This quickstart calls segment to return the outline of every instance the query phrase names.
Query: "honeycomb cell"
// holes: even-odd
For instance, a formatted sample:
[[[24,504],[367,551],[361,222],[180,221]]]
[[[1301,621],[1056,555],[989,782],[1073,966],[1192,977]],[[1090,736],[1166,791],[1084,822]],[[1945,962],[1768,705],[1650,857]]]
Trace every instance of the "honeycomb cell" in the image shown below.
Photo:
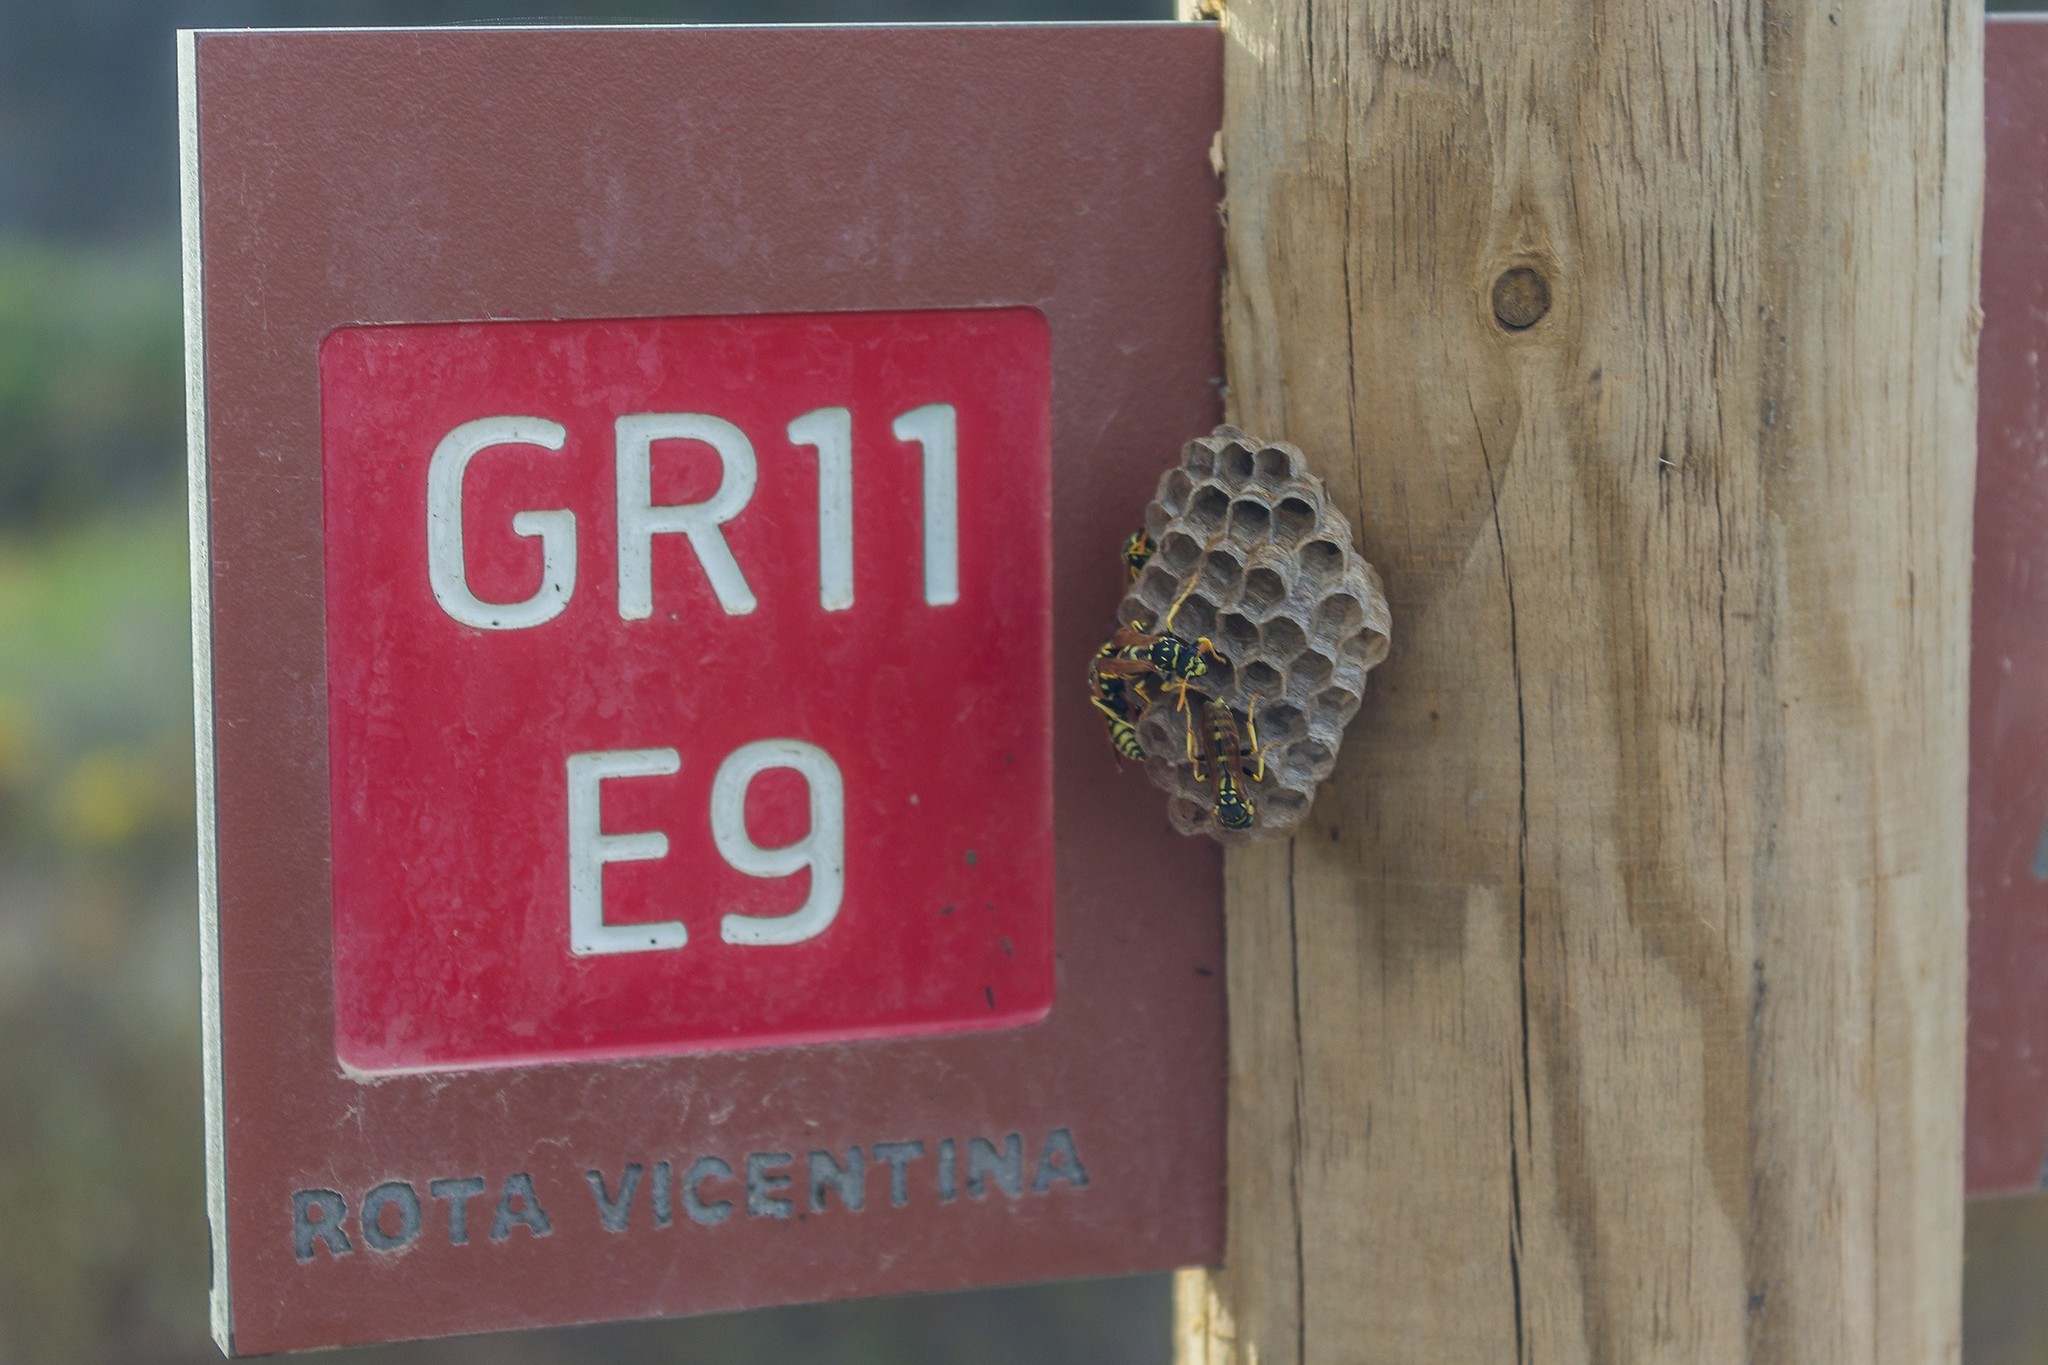
[[[1316,708],[1325,715],[1340,716],[1347,721],[1363,701],[1359,694],[1342,687],[1332,687],[1319,694],[1315,699]]]
[[[1254,468],[1253,477],[1256,482],[1270,489],[1277,489],[1296,477],[1293,458],[1285,447],[1265,446],[1257,451],[1254,457]]]
[[[1325,597],[1317,606],[1314,619],[1314,628],[1319,637],[1327,638],[1334,637],[1341,638],[1355,634],[1364,621],[1364,606],[1358,599],[1346,593],[1338,592]]]
[[[1206,689],[1205,695],[1228,696],[1237,695],[1239,690],[1234,669],[1227,656],[1210,659],[1208,673],[1204,676],[1203,685]]]
[[[1274,510],[1263,501],[1255,498],[1239,498],[1231,504],[1228,526],[1228,533],[1233,543],[1248,544],[1267,539],[1272,523]]]
[[[1288,545],[1295,544],[1314,530],[1316,522],[1315,508],[1307,498],[1297,493],[1292,493],[1280,499],[1274,506],[1273,532],[1275,540]]]
[[[1175,576],[1154,561],[1145,571],[1120,605],[1118,615],[1121,623],[1148,626],[1159,619],[1177,592]]]
[[[1297,658],[1289,671],[1290,683],[1297,683],[1304,689],[1318,689],[1328,682],[1335,671],[1335,661],[1312,649]]]
[[[1242,595],[1246,606],[1256,615],[1263,616],[1279,605],[1287,596],[1286,580],[1271,565],[1262,565],[1249,571],[1246,576]]]
[[[1193,479],[1184,469],[1171,470],[1162,484],[1159,499],[1161,507],[1169,517],[1179,515],[1185,508],[1194,488]]]
[[[1349,658],[1344,656],[1338,660],[1336,670],[1328,685],[1328,689],[1337,689],[1356,698],[1362,698],[1365,688],[1367,671]]]
[[[1217,632],[1218,608],[1207,596],[1198,591],[1185,599],[1173,614],[1172,632],[1184,638],[1211,637]]]
[[[1148,571],[1156,566],[1175,576],[1184,575],[1202,558],[1202,541],[1183,531],[1173,531],[1164,536],[1155,555],[1154,561],[1147,566]]]
[[[1267,621],[1262,629],[1260,642],[1266,655],[1271,658],[1281,660],[1292,660],[1308,647],[1308,637],[1299,625],[1282,615]]]
[[[1204,589],[1219,594],[1227,594],[1236,588],[1242,576],[1243,564],[1236,554],[1227,549],[1217,549],[1206,554],[1199,576],[1199,581]]]
[[[1155,498],[1147,507],[1143,520],[1144,529],[1156,547],[1161,543],[1184,507],[1184,503],[1169,511],[1161,498]]]
[[[1320,780],[1334,764],[1334,752],[1314,739],[1305,739],[1290,748],[1282,763],[1283,772],[1296,783],[1312,783]]]
[[[1198,530],[1205,541],[1221,529],[1230,505],[1229,493],[1213,485],[1205,485],[1195,492],[1183,517],[1190,526]]]
[[[1260,627],[1238,612],[1226,612],[1220,616],[1218,626],[1220,637],[1219,643],[1231,658],[1248,654],[1259,646],[1261,641]]]
[[[1273,664],[1263,659],[1254,658],[1236,665],[1237,671],[1241,675],[1244,687],[1252,693],[1263,696],[1280,695],[1283,672]]]
[[[1231,443],[1221,453],[1220,470],[1230,483],[1242,487],[1250,482],[1256,470],[1256,457],[1253,451],[1242,443]]]
[[[1383,637],[1375,637],[1369,634],[1361,634],[1345,639],[1342,650],[1346,658],[1368,667],[1374,666],[1384,655]],[[1377,648],[1378,656],[1374,656]]]
[[[1262,704],[1256,723],[1262,743],[1290,741],[1304,733],[1304,712],[1294,705],[1284,704],[1270,707]]]
[[[1305,575],[1320,586],[1334,584],[1346,568],[1343,548],[1331,539],[1310,540],[1301,547],[1299,554],[1301,567]]]

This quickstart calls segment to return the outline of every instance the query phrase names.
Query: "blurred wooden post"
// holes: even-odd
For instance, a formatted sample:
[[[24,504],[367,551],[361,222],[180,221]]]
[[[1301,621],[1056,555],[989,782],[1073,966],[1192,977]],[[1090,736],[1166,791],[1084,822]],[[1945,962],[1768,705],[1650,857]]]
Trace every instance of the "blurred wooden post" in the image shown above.
[[[1396,644],[1304,836],[1230,861],[1231,1223],[1226,1269],[1181,1281],[1183,1365],[1313,1362],[1936,1362],[1959,1355],[1965,709],[1981,147],[1981,0],[1843,5],[1693,0],[1226,0],[1226,333],[1232,421],[1310,452],[1388,581]]]

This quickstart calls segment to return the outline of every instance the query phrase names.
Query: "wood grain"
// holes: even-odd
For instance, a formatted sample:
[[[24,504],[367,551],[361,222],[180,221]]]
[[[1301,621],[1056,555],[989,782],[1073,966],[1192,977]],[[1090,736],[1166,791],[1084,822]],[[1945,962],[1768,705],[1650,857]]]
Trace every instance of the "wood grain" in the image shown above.
[[[1230,1239],[1225,1271],[1180,1285],[1183,1362],[1931,1362],[1958,1358],[1966,679],[1981,150],[1980,3],[1820,4],[1717,0],[1229,0],[1226,27],[1226,336],[1232,421],[1308,451],[1388,581],[1397,638],[1308,829],[1290,844],[1232,854],[1228,877],[1232,1055]]]

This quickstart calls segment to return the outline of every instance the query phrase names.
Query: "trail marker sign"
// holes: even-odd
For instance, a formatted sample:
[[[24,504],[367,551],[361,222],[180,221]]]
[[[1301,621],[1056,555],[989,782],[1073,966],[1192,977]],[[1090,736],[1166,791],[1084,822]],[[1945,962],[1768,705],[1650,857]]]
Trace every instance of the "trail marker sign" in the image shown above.
[[[1122,580],[1115,548],[1180,441],[1217,417],[1217,33],[1206,26],[855,29],[545,29],[206,33],[181,36],[206,982],[209,1160],[217,1336],[231,1353],[1168,1267],[1220,1254],[1224,1051],[1218,870],[1214,850],[1178,839],[1114,761],[1082,686]]]
[[[344,1065],[371,1072],[957,1031],[1033,1022],[1052,1005],[1049,332],[1035,309],[348,327],[329,333],[320,353],[326,576],[337,1050]]]

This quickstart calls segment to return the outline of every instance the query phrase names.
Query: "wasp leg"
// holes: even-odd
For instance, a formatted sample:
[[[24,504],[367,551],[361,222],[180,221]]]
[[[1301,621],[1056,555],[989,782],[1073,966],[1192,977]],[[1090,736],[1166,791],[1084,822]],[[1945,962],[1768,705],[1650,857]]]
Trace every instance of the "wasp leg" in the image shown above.
[[[1170,633],[1178,610],[1193,593],[1199,581],[1199,574],[1191,573],[1186,585],[1170,605],[1162,624],[1162,629]]]
[[[1260,746],[1257,735],[1255,718],[1259,697],[1254,693],[1246,719],[1246,733],[1249,747],[1244,751],[1254,755],[1256,762],[1256,772],[1253,776],[1252,781],[1263,781],[1266,755],[1273,745]]]
[[[1263,782],[1266,765],[1266,756],[1276,744],[1270,744],[1255,751],[1256,770],[1252,775],[1250,780],[1254,782]]]

